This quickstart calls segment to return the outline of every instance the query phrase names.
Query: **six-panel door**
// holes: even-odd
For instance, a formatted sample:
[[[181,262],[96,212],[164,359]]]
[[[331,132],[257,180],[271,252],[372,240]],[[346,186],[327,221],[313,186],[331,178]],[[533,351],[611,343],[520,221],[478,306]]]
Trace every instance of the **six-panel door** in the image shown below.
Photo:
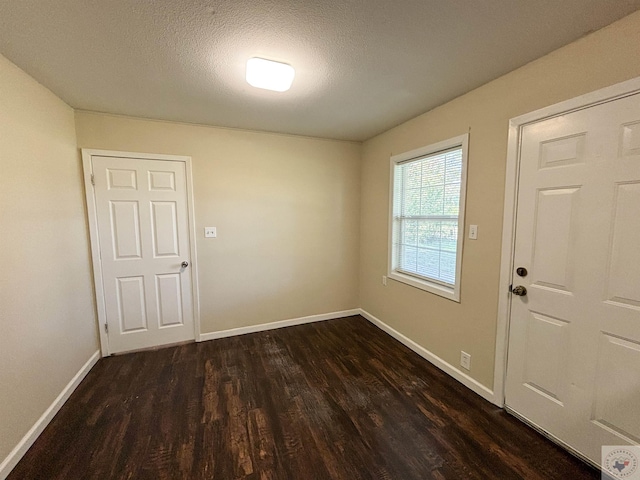
[[[601,445],[623,445],[640,442],[640,95],[629,97],[524,126],[522,130],[513,284],[527,287],[528,295],[512,298],[506,394],[506,403],[511,408],[599,464]],[[520,278],[514,270],[525,266],[529,275]]]
[[[188,266],[182,267],[183,262],[190,263],[188,216],[185,163],[178,161],[138,159],[92,156],[92,168],[94,172],[96,209],[109,344],[109,352],[114,353],[189,340],[194,338],[191,274]]]

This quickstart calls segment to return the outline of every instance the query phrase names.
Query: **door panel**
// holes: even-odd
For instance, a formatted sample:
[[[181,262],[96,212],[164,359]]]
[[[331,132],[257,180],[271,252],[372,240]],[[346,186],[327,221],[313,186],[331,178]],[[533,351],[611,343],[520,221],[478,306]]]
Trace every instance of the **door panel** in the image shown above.
[[[137,190],[137,173],[135,170],[121,169],[107,169],[108,188],[109,190],[116,189],[130,189]]]
[[[183,324],[182,309],[182,294],[180,278],[180,274],[165,274],[161,275],[156,275],[156,290],[158,301],[159,322],[160,328],[168,326]]]
[[[176,202],[159,202],[155,201],[151,203],[152,213],[151,217],[152,221],[152,229],[154,252],[154,257],[171,256],[175,257],[180,255],[178,237],[177,207]]]
[[[579,202],[579,188],[555,188],[538,191],[536,210],[536,217],[533,234],[534,238],[534,245],[531,263],[531,270],[533,285],[546,287],[570,293],[573,287],[571,278],[573,270],[572,251],[572,238],[575,233],[573,226],[573,215],[575,203]]]
[[[148,172],[149,180],[149,187],[150,191],[160,191],[164,190],[175,191],[175,176],[174,172],[150,171]]]
[[[570,165],[584,162],[584,156],[585,133],[575,135],[541,142],[541,149],[539,167],[541,169]]]
[[[640,156],[640,122],[634,122],[622,126],[621,145],[621,157]]]
[[[562,380],[566,375],[566,357],[569,335],[569,322],[537,313],[531,312],[527,325],[526,348],[523,379],[526,386],[551,399],[562,405],[566,396],[565,386]]]
[[[137,201],[110,201],[111,225],[111,230],[113,239],[114,253],[114,259],[118,260],[136,258],[141,258],[141,249],[139,209]]]
[[[108,327],[109,351],[114,353],[194,339],[192,292],[191,277],[188,269],[181,266],[183,261],[190,262],[188,216],[185,163],[180,161],[154,160],[93,156],[91,162],[95,180],[95,197],[106,313]]]
[[[117,302],[119,309],[119,322],[122,333],[144,330],[147,330],[147,321],[145,304],[144,283],[144,277],[133,277],[117,278]]]
[[[640,343],[601,332],[600,340],[601,344],[596,381],[596,393],[593,405],[594,412],[593,419],[595,423],[602,427],[611,429],[632,441],[640,442],[640,418],[638,405],[640,405],[640,391],[634,383],[629,381],[630,378],[637,377],[640,370]]]
[[[527,296],[512,296],[506,393],[506,404],[517,413],[552,434],[599,464],[601,446],[634,443],[640,438],[640,265],[640,96],[628,97],[523,126],[521,132],[520,161],[514,266],[528,268],[529,276],[520,277],[513,273],[513,283],[527,288]]]
[[[632,307],[640,307],[640,291],[637,287],[640,283],[640,245],[638,235],[640,231],[640,182],[616,185],[616,192],[614,198],[615,208],[612,223],[612,242],[609,254],[608,291],[607,299],[613,302]]]

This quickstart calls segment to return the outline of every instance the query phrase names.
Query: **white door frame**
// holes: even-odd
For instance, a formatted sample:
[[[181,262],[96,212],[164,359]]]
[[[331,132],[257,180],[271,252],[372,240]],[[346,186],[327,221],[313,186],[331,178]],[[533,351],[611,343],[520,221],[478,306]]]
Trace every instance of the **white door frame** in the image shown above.
[[[494,375],[494,403],[499,406],[505,406],[505,387],[507,363],[509,327],[512,295],[509,291],[509,287],[512,283],[517,203],[517,194],[519,174],[521,134],[523,126],[531,123],[562,115],[629,96],[640,92],[640,77],[611,86],[513,118],[509,123],[508,146],[506,168],[503,226],[498,310]]]
[[[90,238],[94,283],[101,351],[103,358],[110,355],[108,336],[105,327],[107,321],[101,262],[95,197],[92,179],[93,174],[91,160],[93,156],[122,158],[135,160],[140,159],[166,161],[177,161],[185,164],[188,227],[191,269],[192,293],[194,324],[194,334],[196,342],[200,342],[200,314],[196,248],[195,241],[196,237],[191,163],[191,157],[171,155],[138,153],[91,149],[81,149],[83,166],[84,181]]]

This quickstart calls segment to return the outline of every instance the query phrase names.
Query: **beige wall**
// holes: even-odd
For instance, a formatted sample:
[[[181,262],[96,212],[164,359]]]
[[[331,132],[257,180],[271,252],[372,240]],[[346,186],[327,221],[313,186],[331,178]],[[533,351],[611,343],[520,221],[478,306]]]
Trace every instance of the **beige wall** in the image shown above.
[[[465,95],[365,142],[362,161],[360,306],[454,366],[459,366],[460,349],[472,354],[471,377],[492,389],[494,361],[505,169],[508,123],[510,118],[640,75],[640,11],[608,27],[554,52]],[[387,269],[387,251],[389,168],[389,156],[463,134],[470,129],[470,140],[466,224],[479,224],[479,238],[475,241],[465,241],[462,278],[462,300],[459,304],[394,281],[383,287],[380,279]]]
[[[210,332],[356,308],[358,299],[360,144],[139,119],[82,112],[76,112],[76,125],[79,147],[138,152],[187,155],[192,157],[193,169],[202,334]],[[204,226],[218,227],[218,239],[203,239]]]
[[[0,246],[0,262],[3,274],[0,280],[0,421],[0,464],[85,363],[98,349],[89,261],[89,253],[79,157],[77,153],[73,110],[54,95],[0,55]]]

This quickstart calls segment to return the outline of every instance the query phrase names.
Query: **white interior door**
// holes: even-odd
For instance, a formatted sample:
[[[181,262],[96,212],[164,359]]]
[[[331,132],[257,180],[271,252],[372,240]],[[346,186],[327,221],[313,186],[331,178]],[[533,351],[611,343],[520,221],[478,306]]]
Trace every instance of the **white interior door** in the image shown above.
[[[527,125],[522,128],[513,284],[527,289],[526,295],[512,295],[506,390],[506,405],[534,424],[542,428],[599,465],[602,445],[640,444],[640,95],[635,95]],[[516,272],[517,267],[527,268],[528,274],[520,277]]]
[[[108,339],[109,354],[173,343],[194,339],[194,324],[191,276],[186,173],[185,163],[180,161],[138,159],[91,155],[91,166],[94,177],[95,208]]]

